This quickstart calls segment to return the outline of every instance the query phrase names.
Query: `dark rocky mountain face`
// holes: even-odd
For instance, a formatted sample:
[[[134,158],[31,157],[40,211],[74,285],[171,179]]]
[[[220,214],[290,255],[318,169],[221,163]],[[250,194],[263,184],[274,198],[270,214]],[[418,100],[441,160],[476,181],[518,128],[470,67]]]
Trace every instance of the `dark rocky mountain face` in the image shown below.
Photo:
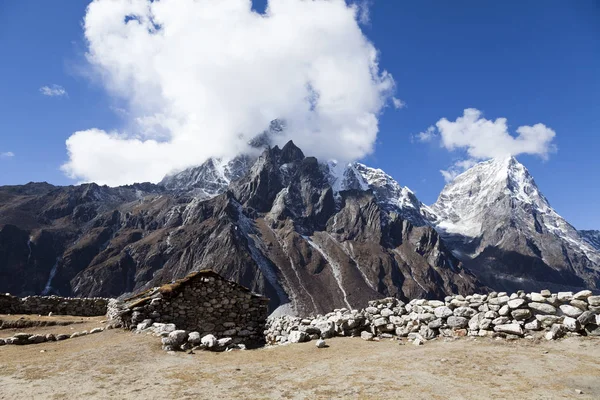
[[[69,296],[117,296],[138,291],[183,277],[193,271],[209,269],[271,298],[270,309],[283,313],[311,314],[343,307],[363,307],[369,299],[388,296],[440,298],[451,293],[472,293],[489,287],[500,290],[600,288],[600,255],[594,241],[598,235],[577,231],[552,209],[525,168],[513,159],[495,160],[477,165],[446,187],[433,207],[424,206],[408,188],[404,188],[382,171],[357,163],[341,166],[320,163],[290,142],[283,147],[268,147],[259,155],[242,155],[230,160],[213,160],[166,178],[158,185],[142,184],[113,188],[91,184],[58,188],[44,183],[0,187],[0,291],[21,295],[39,293]],[[269,142],[270,132],[257,138],[257,147]]]
[[[183,277],[192,271],[210,269],[271,298],[270,309],[301,314],[321,312],[338,307],[354,308],[364,306],[367,300],[383,296],[412,297],[440,297],[452,293],[467,293],[482,290],[482,285],[451,253],[434,229],[428,226],[417,226],[380,202],[374,192],[353,189],[334,191],[327,168],[290,142],[282,148],[274,147],[264,151],[241,178],[228,183],[223,192],[210,198],[196,195],[198,187],[190,191],[146,184],[115,188],[88,185],[62,187],[40,184],[0,188],[0,290],[16,294],[49,293],[79,296],[115,296],[138,291]]]

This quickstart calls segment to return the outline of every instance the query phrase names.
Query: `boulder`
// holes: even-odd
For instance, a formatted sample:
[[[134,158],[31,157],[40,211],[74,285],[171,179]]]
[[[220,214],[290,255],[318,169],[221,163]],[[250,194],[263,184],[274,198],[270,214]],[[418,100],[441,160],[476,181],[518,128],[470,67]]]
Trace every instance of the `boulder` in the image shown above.
[[[527,302],[523,299],[519,298],[511,300],[509,300],[509,302],[507,304],[510,309],[518,309],[523,307],[526,306]]]
[[[391,310],[387,308],[385,308],[381,310],[380,315],[383,317],[388,317],[394,315],[394,312]]]
[[[298,343],[305,342],[309,340],[309,336],[307,333],[300,331],[293,331],[288,335],[288,340],[292,343]]]
[[[201,337],[199,332],[191,332],[188,334],[188,338],[187,340],[192,346],[196,346],[201,344]]]
[[[509,323],[510,322],[510,318],[502,316],[493,320],[492,323],[494,325],[504,325]]]
[[[494,331],[498,332],[503,333],[521,336],[523,335],[523,331],[522,327],[518,324],[504,324],[502,325],[497,325],[494,327]]]
[[[569,317],[565,317],[563,320],[563,325],[568,331],[575,332],[581,329],[581,326],[577,319]]]
[[[45,335],[37,335],[35,334],[31,336],[28,339],[30,343],[34,343],[34,344],[46,342],[47,340]]]
[[[142,323],[137,324],[136,329],[138,331],[143,331],[151,327],[152,327],[153,321],[150,319],[146,319],[141,322]]]
[[[206,347],[207,348],[212,348],[216,346],[218,342],[217,338],[213,335],[211,334],[207,334],[201,338],[200,343]]]
[[[477,313],[477,311],[469,307],[459,307],[455,309],[454,308],[453,315],[460,317],[470,318]]]
[[[361,334],[361,338],[364,340],[368,341],[372,341],[374,337],[375,336],[371,333],[367,331],[362,331]]]
[[[442,326],[443,322],[441,318],[437,318],[432,321],[429,322],[427,326],[431,329],[438,329]]]
[[[574,299],[569,304],[582,310],[582,311],[586,311],[588,308],[588,303],[586,302],[587,301]]]
[[[583,310],[573,306],[565,304],[560,306],[560,311],[561,309],[562,313],[570,317],[575,318],[579,317],[583,312]]]
[[[335,326],[333,322],[329,321],[324,321],[322,320],[315,323],[314,326],[319,330],[321,338],[325,339],[333,337],[335,334]]]
[[[553,306],[549,304],[536,302],[532,302],[528,304],[529,308],[536,311],[536,312],[544,314],[555,314],[557,313],[557,309]]]
[[[505,304],[507,304],[510,299],[509,296],[505,295],[501,296],[499,296],[494,298],[490,298],[489,300],[489,304],[492,305],[496,305],[501,306]]]
[[[510,309],[508,305],[507,304],[502,306],[501,307],[498,311],[498,314],[501,316],[508,316],[510,312]]]
[[[546,333],[545,338],[548,340],[554,340],[563,336],[564,336],[565,332],[564,328],[562,325],[558,324],[554,324],[548,332]]]
[[[460,328],[464,328],[468,326],[468,321],[465,317],[453,316],[455,315],[448,317],[446,322],[448,326],[455,329]]]
[[[585,300],[593,294],[592,291],[588,290],[583,290],[574,294],[573,297],[574,300]]]
[[[600,335],[600,326],[596,324],[589,324],[585,326],[585,331],[588,336],[592,336],[599,337]]]
[[[226,337],[224,338],[219,339],[218,338],[216,347],[221,348],[227,347],[228,346],[233,343],[233,339],[230,337]]]
[[[541,329],[541,323],[539,320],[535,319],[531,321],[526,323],[525,323],[524,327],[526,330],[537,331]]]
[[[600,306],[600,296],[590,296],[587,298],[587,302],[592,306],[596,306],[594,307]]]
[[[513,318],[516,320],[525,320],[530,318],[532,314],[530,310],[528,309],[516,309],[511,312],[512,319]]]
[[[595,314],[589,311],[584,311],[577,319],[578,322],[583,326],[584,326],[595,321]]]
[[[571,292],[558,292],[557,297],[559,301],[563,302],[567,302],[572,300],[573,298],[573,293]]]
[[[442,306],[434,309],[434,315],[438,318],[446,318],[451,316],[454,315],[452,310],[448,307],[446,306]]]
[[[530,298],[531,296],[531,301],[535,302],[544,303],[546,302],[546,297],[548,296],[543,296],[542,294],[538,293],[531,293]]]

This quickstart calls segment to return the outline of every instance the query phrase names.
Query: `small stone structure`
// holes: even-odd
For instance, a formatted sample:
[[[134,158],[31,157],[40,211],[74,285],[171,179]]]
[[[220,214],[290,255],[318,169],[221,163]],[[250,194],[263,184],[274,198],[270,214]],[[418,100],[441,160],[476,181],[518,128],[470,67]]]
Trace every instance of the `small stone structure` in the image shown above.
[[[268,343],[302,342],[320,338],[324,339],[335,336],[359,336],[366,340],[407,337],[417,345],[439,336],[450,337],[464,336],[516,338],[543,336],[550,341],[565,336],[600,336],[600,296],[596,296],[590,291],[552,293],[546,289],[539,293],[526,293],[522,291],[513,294],[499,293],[447,296],[444,301],[416,299],[407,304],[395,298],[390,298],[370,301],[367,308],[360,310],[339,309],[325,315],[304,318],[285,316],[268,319],[265,335]]]
[[[203,336],[211,334],[219,338],[231,337],[234,343],[259,344],[264,342],[263,332],[268,314],[268,298],[259,295],[236,283],[226,280],[210,269],[193,273],[182,279],[147,291],[122,301],[110,301],[107,317],[111,323],[128,328],[139,328],[138,324],[148,327],[154,324],[173,324],[180,330],[199,332]]]
[[[22,298],[6,294],[0,294],[0,314],[33,314],[46,315],[51,312],[56,315],[93,316],[101,316],[106,314],[108,304],[110,299],[104,298],[69,298],[54,296],[31,296]]]

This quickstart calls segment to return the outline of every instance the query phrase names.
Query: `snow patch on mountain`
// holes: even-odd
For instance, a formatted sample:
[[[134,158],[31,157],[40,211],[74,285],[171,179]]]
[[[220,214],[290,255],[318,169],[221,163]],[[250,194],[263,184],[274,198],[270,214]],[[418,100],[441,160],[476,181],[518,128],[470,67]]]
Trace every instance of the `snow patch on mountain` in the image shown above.
[[[392,211],[396,212],[415,225],[420,226],[426,225],[428,221],[422,216],[430,213],[429,208],[418,200],[415,194],[408,187],[403,187],[389,175],[380,169],[372,168],[357,162],[350,163],[342,166],[334,161],[330,161],[327,165],[330,184],[336,194],[345,190],[350,190],[371,191],[380,205],[388,211]]]

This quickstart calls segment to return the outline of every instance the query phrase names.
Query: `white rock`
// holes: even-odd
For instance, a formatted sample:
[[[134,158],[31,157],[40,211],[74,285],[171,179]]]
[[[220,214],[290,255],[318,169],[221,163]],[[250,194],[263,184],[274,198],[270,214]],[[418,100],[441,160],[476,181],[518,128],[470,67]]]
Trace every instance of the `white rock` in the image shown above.
[[[327,346],[325,340],[321,339],[320,339],[316,341],[316,347],[319,348],[325,348]]]
[[[573,295],[573,299],[578,300],[585,300],[593,294],[590,290],[583,290],[578,292]]]
[[[524,327],[527,330],[531,330],[536,331],[541,329],[541,322],[538,320],[536,319],[532,321],[525,324]]]
[[[508,305],[503,305],[498,312],[500,316],[508,316],[510,312],[510,309]]]
[[[434,313],[437,318],[446,318],[453,315],[453,311],[448,307],[446,306],[442,306],[434,309]]]
[[[288,340],[292,343],[297,343],[304,342],[309,340],[309,336],[307,333],[300,331],[293,331],[288,335]]]
[[[502,325],[498,325],[494,327],[495,332],[500,332],[504,333],[517,335],[521,336],[523,335],[523,331],[522,327],[518,324],[506,324]]]
[[[233,339],[230,337],[226,337],[217,340],[217,347],[221,348],[225,347],[229,345],[233,342]]]
[[[600,296],[591,296],[587,298],[588,303],[592,306],[600,306]]]
[[[554,306],[544,303],[532,302],[528,304],[529,308],[534,310],[540,313],[547,314],[556,314],[557,310]]]
[[[579,322],[574,318],[569,317],[565,317],[563,321],[563,324],[566,329],[572,332],[578,331],[581,328]]]
[[[508,303],[508,307],[511,309],[517,309],[524,306],[526,303],[526,301],[522,299],[518,298],[516,299],[510,300]]]
[[[375,336],[371,333],[367,331],[363,331],[362,333],[361,331],[361,338],[364,340],[368,341],[372,341],[374,337]]]
[[[569,301],[573,299],[573,293],[571,292],[558,292],[557,296],[559,301]]]
[[[566,315],[570,317],[576,318],[582,314],[583,312],[584,311],[576,307],[574,307],[570,305],[560,305],[560,310]]]
[[[210,334],[208,334],[201,338],[201,344],[206,346],[207,348],[211,348],[217,345],[218,342],[216,337],[214,335]]]
[[[539,293],[535,293],[535,292],[530,294],[531,300],[531,301],[535,302],[544,303],[546,302],[546,297]]]
[[[201,344],[201,340],[200,333],[198,332],[190,332],[188,335],[188,342],[194,346]]]

